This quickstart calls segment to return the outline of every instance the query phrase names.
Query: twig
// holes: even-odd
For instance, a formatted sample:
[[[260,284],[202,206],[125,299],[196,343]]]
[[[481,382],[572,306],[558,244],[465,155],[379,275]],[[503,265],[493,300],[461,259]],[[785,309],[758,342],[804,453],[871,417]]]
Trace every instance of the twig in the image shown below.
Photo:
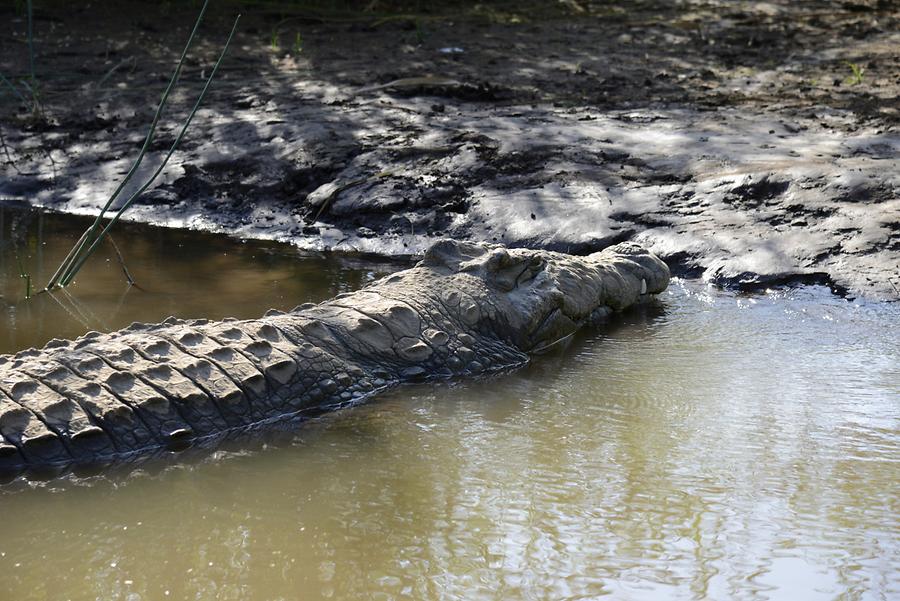
[[[112,236],[113,235],[108,235],[107,237],[113,248],[116,255],[117,259],[129,285],[130,286],[137,286],[136,282],[131,275],[127,267],[123,257],[119,249]]]
[[[455,79],[439,76],[422,76],[420,77],[414,77],[397,79],[386,83],[362,87],[356,90],[351,94],[356,95],[385,89],[393,89],[416,88],[429,86],[432,87],[458,87],[464,85],[461,81]]]
[[[106,73],[97,83],[92,86],[95,89],[100,88],[115,72],[126,64],[130,62],[134,65],[136,64],[136,56],[129,56],[118,63],[109,69]]]
[[[2,127],[0,127],[0,146],[2,148],[7,160],[7,164],[9,164],[18,174],[22,174],[22,171],[18,167],[15,162],[10,153],[8,145],[6,143],[3,133]]]
[[[136,285],[134,286],[129,286],[125,287],[119,299],[115,309],[109,317],[115,319],[119,314],[123,306],[126,297],[130,291],[133,287],[141,289]]]
[[[41,147],[41,151],[46,157],[51,166],[52,181],[55,185],[57,179],[58,173],[56,161],[52,158],[52,149],[48,149],[42,145]]]
[[[537,354],[543,352],[552,347],[571,339],[574,335],[574,333],[562,337],[554,341],[544,345],[536,349],[529,350],[529,353]]]

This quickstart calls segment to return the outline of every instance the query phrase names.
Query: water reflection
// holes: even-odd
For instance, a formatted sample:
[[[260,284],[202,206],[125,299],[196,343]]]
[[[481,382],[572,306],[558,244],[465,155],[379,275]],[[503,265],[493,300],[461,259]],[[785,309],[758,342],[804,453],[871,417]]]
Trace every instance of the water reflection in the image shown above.
[[[886,599],[900,596],[900,395],[900,306],[846,302],[816,287],[745,298],[717,292],[695,283],[675,282],[657,305],[637,311],[514,374],[482,380],[401,389],[369,405],[311,420],[292,434],[234,446],[198,460],[161,469],[147,465],[126,477],[77,479],[0,489],[0,586],[10,598],[133,599],[595,599]]]
[[[0,323],[0,353],[7,353],[31,346],[41,346],[53,337],[72,338],[90,330],[111,331],[137,321],[158,321],[170,315],[182,317],[257,317],[272,308],[288,310],[303,302],[323,300],[341,292],[356,289],[375,278],[403,267],[402,263],[381,261],[355,261],[349,258],[303,254],[282,245],[253,241],[241,243],[223,236],[120,223],[113,234],[113,243],[101,246],[70,288],[51,294],[39,294],[26,301],[28,276],[33,294],[42,287],[87,226],[90,220],[0,206],[0,302],[4,308]],[[118,248],[137,286],[129,286],[114,247]]]

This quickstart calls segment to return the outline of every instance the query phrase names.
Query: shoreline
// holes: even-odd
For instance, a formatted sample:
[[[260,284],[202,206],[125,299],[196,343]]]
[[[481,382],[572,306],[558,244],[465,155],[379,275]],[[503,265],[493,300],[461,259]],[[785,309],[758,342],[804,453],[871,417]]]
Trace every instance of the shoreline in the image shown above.
[[[423,37],[400,21],[377,26],[299,20],[304,42],[299,52],[262,43],[275,18],[263,12],[249,15],[206,102],[160,178],[122,218],[132,221],[289,243],[301,249],[346,251],[385,256],[417,256],[439,236],[585,254],[624,240],[639,242],[681,272],[729,287],[749,290],[791,282],[820,282],[845,295],[900,301],[900,62],[899,14],[881,9],[823,12],[786,4],[738,8],[714,1],[720,20],[697,32],[706,9],[657,5],[591,16],[558,15],[541,22],[487,22],[471,17],[442,21]],[[75,52],[61,41],[45,39],[39,48],[56,75],[47,75],[43,120],[33,120],[10,103],[0,110],[4,147],[0,169],[0,196],[67,213],[94,216],[136,156],[153,112],[148,99],[162,88],[180,33],[146,28],[111,10],[100,20],[86,8],[68,14],[51,6],[46,17],[65,23],[79,43]],[[216,32],[228,15],[210,14],[196,56],[191,58],[136,180],[151,172],[168,147],[216,49]],[[856,86],[834,73],[856,57],[867,57],[866,77]],[[0,39],[0,49],[10,50],[0,69],[10,72],[23,48]],[[98,27],[122,26],[109,39],[97,39]],[[841,27],[861,33],[834,41],[832,33]],[[102,61],[82,62],[93,51],[106,55]],[[336,36],[347,37],[348,47],[331,44]]]

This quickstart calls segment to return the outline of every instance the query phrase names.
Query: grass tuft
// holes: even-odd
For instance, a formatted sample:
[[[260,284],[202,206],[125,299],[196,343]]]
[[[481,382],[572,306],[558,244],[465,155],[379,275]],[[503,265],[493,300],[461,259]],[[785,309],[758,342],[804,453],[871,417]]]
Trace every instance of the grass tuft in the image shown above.
[[[861,85],[863,82],[863,74],[865,73],[865,69],[861,65],[847,61],[844,62],[849,67],[851,71],[851,75],[847,78],[847,82],[851,85]]]

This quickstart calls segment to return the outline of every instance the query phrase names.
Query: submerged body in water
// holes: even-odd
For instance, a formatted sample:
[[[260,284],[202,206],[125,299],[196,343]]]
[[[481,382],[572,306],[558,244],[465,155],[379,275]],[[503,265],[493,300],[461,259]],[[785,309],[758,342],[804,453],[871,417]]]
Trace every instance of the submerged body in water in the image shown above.
[[[403,382],[479,374],[524,365],[530,353],[540,352],[587,326],[666,288],[670,272],[664,263],[635,244],[623,243],[585,257],[525,249],[507,250],[499,246],[445,241],[436,244],[416,267],[390,276],[367,287],[325,302],[255,320],[214,322],[170,320],[158,325],[137,324],[112,334],[89,333],[76,341],[52,340],[41,350],[30,350],[0,359],[0,468],[6,471],[119,461],[183,447],[229,433],[361,400]]]
[[[446,383],[410,385],[384,393],[377,401],[305,421],[302,428],[268,431],[206,450],[86,477],[78,473],[44,482],[21,479],[0,488],[0,511],[6,518],[0,543],[0,579],[9,598],[262,600],[360,598],[492,601],[510,599],[608,598],[641,601],[708,599],[771,600],[893,599],[900,591],[900,512],[900,403],[900,304],[849,302],[818,286],[749,295],[729,293],[697,282],[675,279],[664,293],[512,372]]]
[[[388,598],[492,600],[569,598],[782,600],[883,599],[899,594],[900,404],[900,305],[840,299],[819,286],[740,295],[676,278],[664,293],[566,345],[557,345],[522,369],[489,377],[409,386],[386,392],[374,402],[261,432],[214,447],[90,476],[83,470],[47,481],[21,478],[0,487],[0,583],[9,598],[124,599],[281,599]],[[251,318],[273,307],[289,310],[299,302],[321,302],[396,271],[399,265],[350,257],[300,255],[292,247],[124,223],[115,240],[140,287],[124,295],[124,278],[110,246],[65,295],[42,295],[24,303],[15,252],[36,283],[42,283],[88,224],[70,216],[36,215],[15,247],[3,246],[0,291],[6,304],[0,334],[3,353],[43,344],[53,337],[73,338],[90,329],[109,331],[136,321],[159,321],[167,315]],[[6,212],[6,243],[13,220]]]

